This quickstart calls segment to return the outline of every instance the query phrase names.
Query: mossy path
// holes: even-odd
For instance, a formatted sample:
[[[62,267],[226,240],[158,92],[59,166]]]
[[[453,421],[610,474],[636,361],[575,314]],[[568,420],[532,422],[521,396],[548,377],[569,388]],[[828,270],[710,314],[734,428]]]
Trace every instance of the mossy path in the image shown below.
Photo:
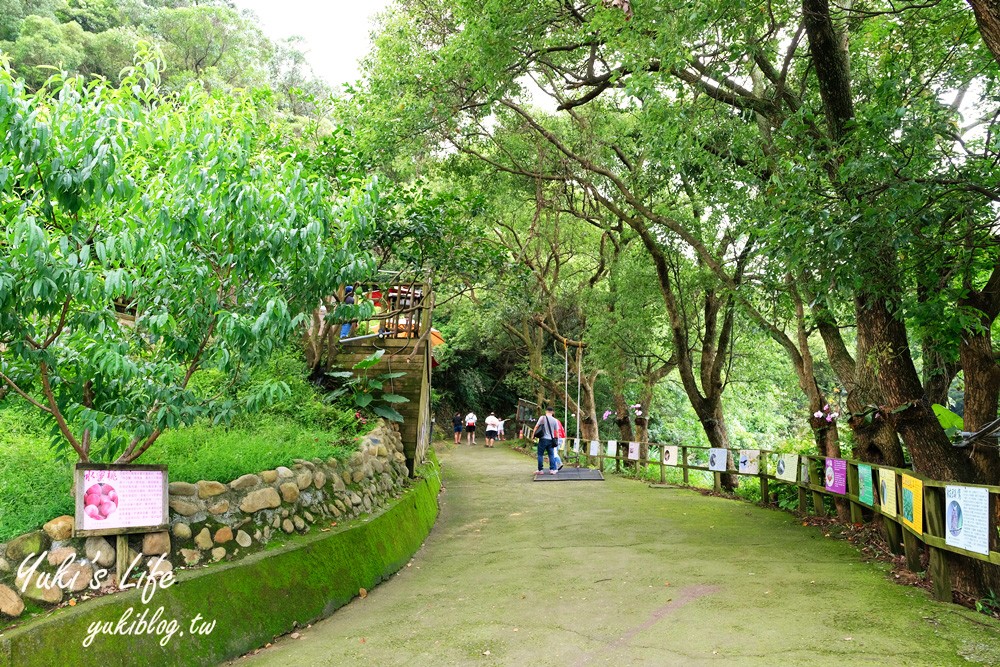
[[[236,664],[287,665],[658,665],[939,665],[1000,664],[1000,623],[957,606],[935,603],[923,591],[890,583],[883,568],[860,562],[857,552],[845,543],[827,539],[816,529],[803,527],[790,515],[680,489],[659,489],[613,477],[604,482],[532,483],[533,459],[500,447],[491,450],[437,443],[446,483],[439,522],[412,563],[389,581],[310,628]]]

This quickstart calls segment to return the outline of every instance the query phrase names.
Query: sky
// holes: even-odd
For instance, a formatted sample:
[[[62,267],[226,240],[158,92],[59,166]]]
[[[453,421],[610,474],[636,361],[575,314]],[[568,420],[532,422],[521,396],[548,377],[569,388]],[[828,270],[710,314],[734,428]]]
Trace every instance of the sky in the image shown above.
[[[305,39],[305,44],[300,45],[315,73],[335,87],[359,78],[357,61],[367,53],[370,47],[369,35],[373,17],[387,6],[390,0],[234,0],[238,7],[252,10],[258,17],[266,35],[275,41],[296,35]]]

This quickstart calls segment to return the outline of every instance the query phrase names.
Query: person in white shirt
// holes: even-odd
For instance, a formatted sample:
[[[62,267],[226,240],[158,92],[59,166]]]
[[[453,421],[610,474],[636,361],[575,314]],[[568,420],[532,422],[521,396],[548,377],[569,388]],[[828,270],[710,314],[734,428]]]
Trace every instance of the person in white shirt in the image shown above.
[[[475,437],[476,425],[478,418],[476,414],[472,411],[465,416],[465,425],[469,445],[475,445],[476,441]]]
[[[500,427],[500,421],[492,411],[485,421],[486,428],[485,437],[486,437],[485,446],[491,448],[493,447]]]

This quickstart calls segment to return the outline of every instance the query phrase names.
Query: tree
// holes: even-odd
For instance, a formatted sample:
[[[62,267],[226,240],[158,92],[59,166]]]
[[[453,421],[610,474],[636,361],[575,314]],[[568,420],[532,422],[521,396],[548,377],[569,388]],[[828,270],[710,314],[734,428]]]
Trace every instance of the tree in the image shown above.
[[[78,78],[55,81],[33,94],[4,67],[0,73],[0,207],[7,222],[0,236],[0,378],[12,396],[34,405],[51,424],[58,446],[83,460],[134,461],[167,429],[190,423],[201,415],[224,421],[236,406],[223,396],[201,396],[189,383],[196,370],[212,367],[231,379],[287,341],[322,296],[366,276],[374,264],[359,251],[378,192],[368,187],[341,196],[299,163],[269,151],[268,130],[249,96],[214,96],[198,85],[170,95],[158,90],[156,63],[143,62],[116,89]],[[283,387],[267,384],[245,400],[250,409],[281,397]]]

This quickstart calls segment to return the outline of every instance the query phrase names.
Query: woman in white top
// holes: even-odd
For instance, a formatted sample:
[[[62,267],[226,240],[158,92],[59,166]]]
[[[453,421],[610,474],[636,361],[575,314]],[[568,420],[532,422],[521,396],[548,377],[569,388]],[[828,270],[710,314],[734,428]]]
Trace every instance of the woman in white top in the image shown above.
[[[476,426],[478,419],[477,415],[472,411],[465,416],[466,431],[468,439],[468,444],[472,445],[476,444],[475,436]]]

